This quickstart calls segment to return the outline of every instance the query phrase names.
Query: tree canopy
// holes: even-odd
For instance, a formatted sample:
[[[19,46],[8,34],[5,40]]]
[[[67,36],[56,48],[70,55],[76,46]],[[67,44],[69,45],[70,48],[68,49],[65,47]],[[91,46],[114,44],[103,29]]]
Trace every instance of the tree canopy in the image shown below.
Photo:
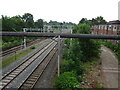
[[[25,13],[25,14],[21,16],[20,15],[12,16],[14,17],[3,16],[2,14],[2,31],[16,31],[17,32],[22,31],[23,28],[42,28],[43,30],[43,23],[44,23],[42,19],[38,19],[35,23],[34,20],[34,18],[32,14],[28,13]]]
[[[87,20],[87,18],[82,18],[79,22],[79,24],[85,23],[91,25],[106,24],[108,22],[101,16],[99,16],[95,18],[92,18],[92,20]]]

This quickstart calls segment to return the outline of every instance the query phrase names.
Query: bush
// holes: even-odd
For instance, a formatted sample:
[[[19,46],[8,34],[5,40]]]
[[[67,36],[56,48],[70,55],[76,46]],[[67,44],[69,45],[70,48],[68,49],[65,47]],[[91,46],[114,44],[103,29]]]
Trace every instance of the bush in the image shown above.
[[[61,73],[66,72],[72,71],[75,65],[75,62],[71,60],[64,60],[61,64]]]
[[[65,47],[63,50],[62,57],[64,59],[69,59],[69,52],[70,50]]]
[[[120,44],[112,44],[111,42],[101,41],[103,45],[107,46],[109,48],[113,51],[114,51],[117,56],[119,61],[119,66],[120,64]]]
[[[77,78],[79,82],[81,82],[85,80],[81,75],[79,76],[77,77],[79,78]]]
[[[80,88],[81,86],[77,80],[77,77],[74,72],[65,72],[58,77],[57,78],[54,85],[55,88]]]
[[[75,66],[75,68],[77,75],[80,75],[84,73],[85,72],[85,68],[81,63],[77,63],[79,64]]]
[[[85,68],[84,68],[82,63],[79,61],[76,62],[72,60],[64,60],[61,64],[61,73],[73,71],[76,72],[77,75],[81,75],[82,74],[85,72]]]
[[[35,47],[33,46],[29,49],[35,49]]]
[[[81,85],[79,85],[79,81],[80,83],[83,79],[82,76],[78,76],[81,75],[85,72],[85,68],[83,64],[84,62],[88,62],[92,60],[92,58],[98,56],[100,52],[100,47],[101,47],[99,42],[95,40],[87,39],[72,39],[72,41],[67,39],[65,41],[66,46],[63,52],[63,58],[66,59],[62,62],[61,67],[61,72],[62,74],[57,79],[55,83],[55,87],[58,88],[70,88],[81,87]],[[90,26],[86,24],[79,24],[81,25],[76,25],[73,29],[73,33],[89,34],[91,33],[90,28]],[[73,72],[74,70],[74,74]],[[73,44],[70,44],[71,43]]]

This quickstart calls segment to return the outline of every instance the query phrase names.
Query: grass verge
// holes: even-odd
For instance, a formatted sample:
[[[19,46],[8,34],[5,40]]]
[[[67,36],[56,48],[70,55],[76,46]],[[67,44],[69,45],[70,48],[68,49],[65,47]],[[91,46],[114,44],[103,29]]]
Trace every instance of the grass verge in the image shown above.
[[[25,56],[31,52],[35,49],[39,47],[40,46],[42,46],[40,45],[44,43],[44,40],[39,43],[35,45],[30,48],[29,48],[25,51],[20,52],[13,55],[12,55],[6,59],[0,62],[0,68],[4,68],[14,62]]]
[[[16,61],[17,60],[18,60],[23,57],[27,55],[29,53],[33,51],[35,49],[31,49],[31,48],[23,52],[17,53],[13,55],[12,55],[8,58],[0,62],[3,64],[0,64],[1,65],[3,66],[0,66],[0,67],[4,68],[10,64]]]

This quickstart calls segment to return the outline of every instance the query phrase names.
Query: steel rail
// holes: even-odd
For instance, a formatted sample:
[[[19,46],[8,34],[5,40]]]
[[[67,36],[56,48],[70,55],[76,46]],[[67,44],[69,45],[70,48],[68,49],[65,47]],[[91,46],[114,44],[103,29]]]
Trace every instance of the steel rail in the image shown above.
[[[52,41],[49,42],[49,43],[45,45],[41,48],[40,48],[36,51],[26,58],[17,66],[5,74],[1,79],[3,79],[6,75],[7,77],[7,74],[11,72],[19,66],[21,65],[31,58],[40,51],[50,44]]]
[[[54,47],[57,47],[57,44],[52,48],[52,50],[47,54],[47,56],[41,61],[41,63],[31,72],[31,74],[26,78],[26,80],[20,85],[20,87],[18,88],[20,90],[20,89],[32,89],[35,85],[37,83],[38,80],[42,75],[47,67],[48,65],[52,59],[57,53],[58,49]],[[45,65],[43,63],[45,63]],[[42,68],[41,66],[43,66]],[[63,42],[63,41],[62,41]],[[62,44],[62,43],[61,44]],[[42,65],[43,64],[43,65]]]
[[[54,47],[57,47],[55,46],[53,47],[53,49],[48,53],[48,55],[44,58],[44,60],[42,60],[42,61],[28,77],[23,83],[20,87],[19,89],[32,89],[36,83],[41,76],[44,73],[45,70],[52,59],[55,55],[57,51],[57,49],[56,49],[53,51]],[[45,65],[43,67],[41,67],[41,64],[45,62]],[[49,56],[50,54],[53,54],[51,56]],[[45,58],[50,57],[48,59]],[[46,61],[44,61],[46,59]],[[42,68],[42,70],[40,70]],[[29,84],[28,82],[30,82]],[[52,51],[53,51],[53,52]]]
[[[23,64],[28,63],[26,62],[21,64],[10,72],[6,75],[4,76],[6,77],[3,77],[0,81],[0,82],[3,81],[5,80],[3,79],[7,80],[5,78],[11,74],[13,72],[19,68],[21,67],[21,65],[25,66],[25,68],[24,68],[21,70],[20,70],[18,74],[17,73],[13,79],[12,79],[1,88],[3,88],[7,87],[7,85],[11,83],[18,75],[22,72],[33,62],[40,56],[38,54],[36,58],[35,56],[35,59],[30,62],[29,63],[26,67],[25,65]],[[48,48],[54,43],[53,42],[49,43],[46,47],[46,49],[42,51],[43,52],[39,54],[41,55],[45,50],[46,52],[47,48]],[[29,61],[28,59],[27,61]],[[39,53],[39,52],[38,51],[38,53]]]
[[[0,35],[5,36],[9,36],[7,37],[11,36],[22,37],[54,37],[60,35],[61,38],[76,38],[89,39],[109,39],[120,40],[120,35],[100,35],[86,34],[71,34],[57,33],[59,34],[53,33],[41,33],[27,32],[0,32]]]
[[[24,49],[23,45],[18,45],[20,46],[16,46],[12,48],[8,49],[4,51],[1,51],[0,53],[0,57],[4,57],[8,55],[12,54],[19,51],[19,50]],[[37,42],[42,40],[34,40],[36,41],[32,41],[28,43],[27,42],[27,47],[31,47],[35,44],[33,43],[39,43]]]

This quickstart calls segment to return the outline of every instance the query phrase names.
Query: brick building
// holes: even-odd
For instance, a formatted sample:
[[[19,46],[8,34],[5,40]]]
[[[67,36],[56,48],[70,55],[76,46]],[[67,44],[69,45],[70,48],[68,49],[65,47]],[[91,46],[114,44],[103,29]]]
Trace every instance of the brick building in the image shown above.
[[[111,21],[104,25],[94,25],[92,28],[92,32],[95,34],[108,35],[120,35],[120,21],[118,20],[114,20],[116,21]],[[120,40],[107,40],[112,42],[115,43],[120,43]]]

